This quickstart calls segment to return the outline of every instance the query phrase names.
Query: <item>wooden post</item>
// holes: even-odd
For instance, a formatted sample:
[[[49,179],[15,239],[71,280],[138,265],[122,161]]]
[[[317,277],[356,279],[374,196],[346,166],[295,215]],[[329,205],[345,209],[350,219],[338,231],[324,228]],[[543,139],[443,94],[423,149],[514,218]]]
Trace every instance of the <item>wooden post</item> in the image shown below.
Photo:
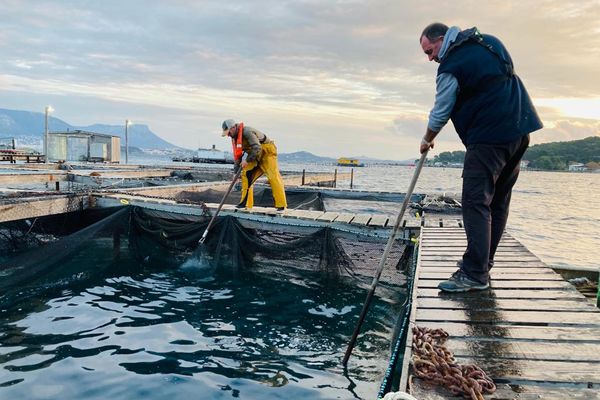
[[[301,184],[302,186],[305,185],[305,169],[303,169],[302,173],[302,177]]]
[[[337,178],[337,167],[334,172],[333,187],[334,188],[336,188]]]
[[[600,272],[599,270],[598,283],[597,300],[597,307],[600,308]]]
[[[55,184],[56,191],[60,191],[60,186],[59,181],[56,181]]]
[[[352,167],[351,172],[350,187],[351,190],[353,187],[353,171],[354,171]]]

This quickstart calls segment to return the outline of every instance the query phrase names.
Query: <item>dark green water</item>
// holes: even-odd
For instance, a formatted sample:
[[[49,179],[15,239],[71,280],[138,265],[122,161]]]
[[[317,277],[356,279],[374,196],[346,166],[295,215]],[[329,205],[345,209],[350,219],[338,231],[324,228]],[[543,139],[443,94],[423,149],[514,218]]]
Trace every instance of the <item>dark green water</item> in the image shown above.
[[[69,275],[58,287],[40,292],[2,311],[0,323],[0,399],[156,399],[179,398],[212,399],[229,398],[252,399],[330,399],[375,398],[388,360],[392,325],[399,309],[377,298],[368,316],[346,375],[340,363],[367,292],[349,283],[320,282],[318,277],[308,275],[282,279],[264,272],[246,272],[234,275],[218,271],[211,275],[194,268],[149,269],[124,256],[117,262],[106,262],[111,247],[98,244],[79,253],[63,266]],[[84,273],[73,273],[79,269],[88,271]]]

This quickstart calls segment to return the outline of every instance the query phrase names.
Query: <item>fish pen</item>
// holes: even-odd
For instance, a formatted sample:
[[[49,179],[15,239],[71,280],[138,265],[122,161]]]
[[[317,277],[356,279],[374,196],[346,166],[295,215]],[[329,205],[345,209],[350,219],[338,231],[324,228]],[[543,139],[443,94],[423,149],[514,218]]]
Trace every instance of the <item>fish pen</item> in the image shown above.
[[[155,398],[196,396],[200,391],[208,398],[238,397],[255,398],[373,398],[397,387],[394,376],[407,297],[408,273],[414,264],[414,243],[408,235],[397,239],[392,249],[347,370],[340,363],[388,237],[374,229],[341,224],[318,224],[285,217],[268,220],[246,219],[227,214],[218,217],[203,245],[197,244],[212,214],[206,204],[222,197],[222,193],[209,188],[202,192],[179,192],[170,197],[196,211],[196,215],[133,205],[110,207],[111,202],[101,197],[89,202],[98,206],[76,212],[0,223],[0,270],[1,348],[0,398]],[[397,209],[399,194],[378,194],[347,196],[333,190],[289,190],[289,206],[298,210],[344,210],[379,205],[381,213]],[[270,200],[269,188],[256,188],[257,206]],[[423,207],[422,197],[416,197],[412,212]]]

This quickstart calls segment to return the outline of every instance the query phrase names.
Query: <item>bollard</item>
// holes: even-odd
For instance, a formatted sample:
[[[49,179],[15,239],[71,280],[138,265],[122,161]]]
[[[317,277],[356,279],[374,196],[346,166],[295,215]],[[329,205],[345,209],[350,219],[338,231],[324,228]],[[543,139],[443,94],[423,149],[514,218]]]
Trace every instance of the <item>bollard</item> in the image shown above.
[[[305,185],[305,169],[303,169],[302,174],[302,179],[301,184],[302,186]]]
[[[353,173],[354,171],[352,167],[351,172],[350,187],[351,190],[353,187]]]
[[[56,183],[55,181],[55,189],[56,191],[60,191],[60,187],[59,182],[58,180]]]
[[[334,172],[333,187],[334,188],[336,188],[337,178],[337,167]]]

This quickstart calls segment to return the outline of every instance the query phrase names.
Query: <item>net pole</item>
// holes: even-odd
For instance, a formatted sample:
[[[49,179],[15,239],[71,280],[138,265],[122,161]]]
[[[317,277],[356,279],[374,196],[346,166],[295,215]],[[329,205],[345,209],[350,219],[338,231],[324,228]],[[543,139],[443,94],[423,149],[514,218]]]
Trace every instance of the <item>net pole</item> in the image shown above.
[[[234,185],[240,176],[242,171],[241,165],[239,169],[234,176],[230,184],[217,209],[215,213],[209,222],[202,236],[198,242],[199,244],[203,244],[206,239],[208,232],[212,225],[214,221],[220,212],[224,203],[229,195]]]
[[[352,352],[359,334],[374,294],[386,261],[395,240],[402,219],[407,208],[419,175],[427,155],[428,151],[425,151],[421,156],[416,167],[414,174],[408,189],[400,211],[397,218],[392,232],[390,235],[369,291],[367,296],[351,339],[349,343],[342,362],[345,367]]]

